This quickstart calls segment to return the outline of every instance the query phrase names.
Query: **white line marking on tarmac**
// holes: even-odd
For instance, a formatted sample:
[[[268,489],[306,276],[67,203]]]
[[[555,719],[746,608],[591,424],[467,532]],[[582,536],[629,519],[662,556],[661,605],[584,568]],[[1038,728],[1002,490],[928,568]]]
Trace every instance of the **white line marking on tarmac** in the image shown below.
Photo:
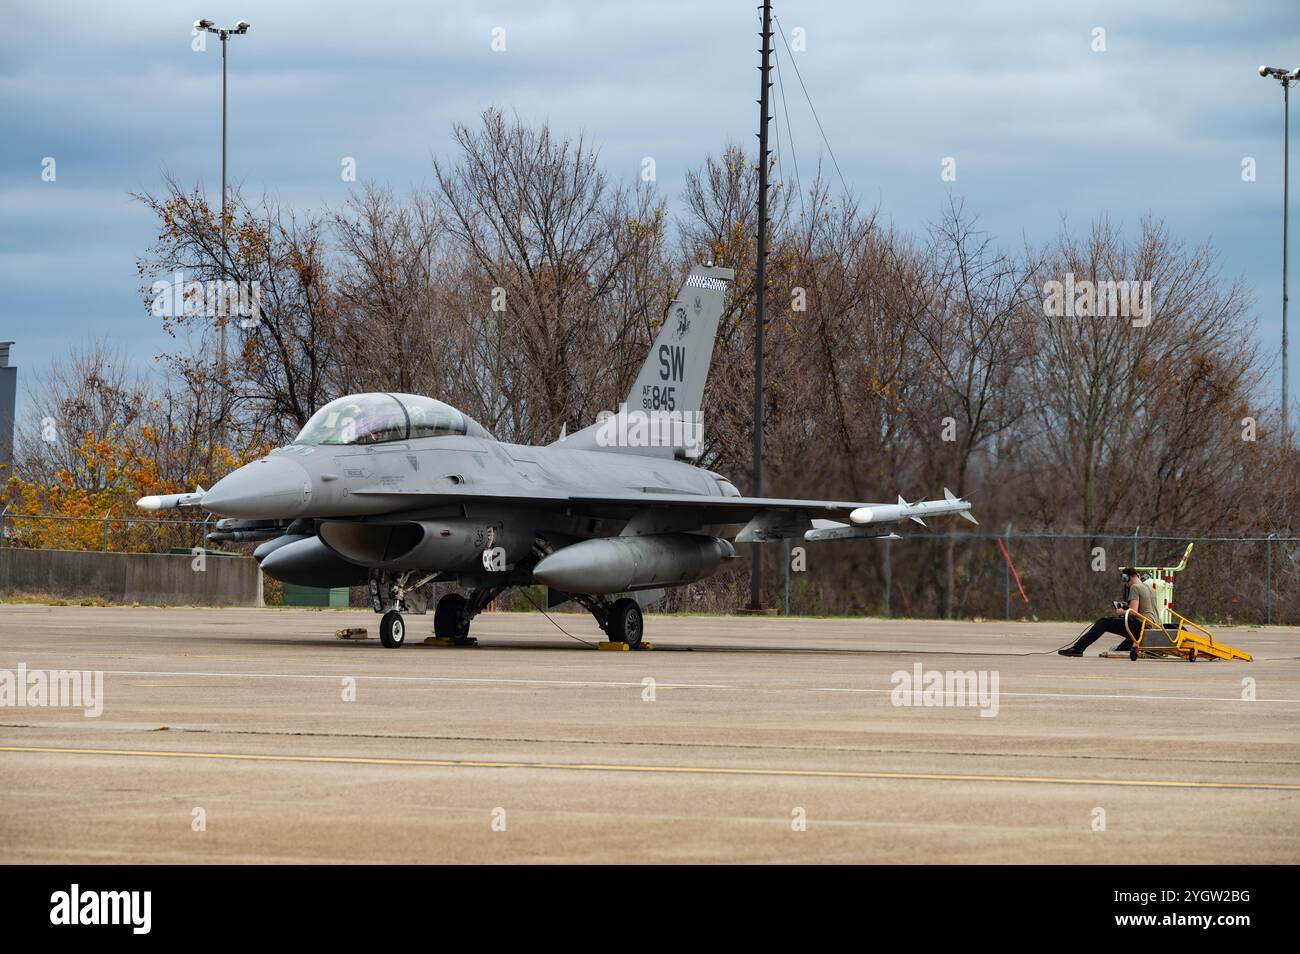
[[[643,688],[641,681],[623,681],[516,679],[500,677],[444,677],[343,673],[332,674],[195,671],[104,670],[106,675],[195,677],[209,678],[325,679],[334,681],[344,677],[388,681],[461,684],[540,685],[563,687],[600,688]],[[1001,690],[1000,697],[1147,701],[1158,702],[1245,702],[1239,697],[1209,697],[1126,694],[1023,692]],[[891,694],[895,689],[840,687],[801,687],[747,686],[705,683],[658,683],[656,688],[734,691],[753,689],[859,694]],[[1300,699],[1256,699],[1253,703],[1300,704]]]
[[[498,677],[445,677],[360,674],[348,672],[314,674],[243,672],[104,670],[105,675],[162,676],[240,678],[323,679],[336,681],[345,677],[393,681],[480,684],[550,685],[572,687],[619,688],[644,688],[641,681],[552,680],[531,678],[517,679]],[[659,683],[658,688],[736,690],[743,688],[739,686],[715,684]]]

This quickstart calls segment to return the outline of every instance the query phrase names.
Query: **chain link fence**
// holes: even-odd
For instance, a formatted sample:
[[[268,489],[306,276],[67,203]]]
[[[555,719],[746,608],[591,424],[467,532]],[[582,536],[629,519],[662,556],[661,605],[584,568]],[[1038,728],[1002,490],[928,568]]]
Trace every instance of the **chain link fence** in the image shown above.
[[[773,567],[768,600],[794,614],[858,614],[918,617],[1084,620],[1110,614],[1110,601],[1122,597],[1121,565],[1175,567],[1189,543],[1195,544],[1186,569],[1174,575],[1174,608],[1190,618],[1220,623],[1300,624],[1300,537],[1275,534],[1247,537],[1047,533],[1008,531],[1002,532],[907,533],[901,539],[808,545],[804,548],[802,573],[795,553]]]
[[[1103,534],[1023,532],[1010,528],[1002,532],[907,532],[898,540],[859,540],[763,547],[769,605],[794,615],[862,615],[939,618],[1088,620],[1108,613],[1111,599],[1121,598],[1120,566],[1176,566],[1189,542],[1195,545],[1186,570],[1175,574],[1174,606],[1180,613],[1205,622],[1300,625],[1300,537],[1275,534],[1248,537]],[[0,547],[160,553],[203,546],[212,521],[108,517],[71,517],[0,512]],[[741,558],[707,580],[669,591],[660,608],[682,612],[730,612],[748,602],[748,559]]]
[[[73,550],[98,550],[108,552],[140,552],[167,553],[174,549],[188,549],[205,545],[205,535],[210,525],[208,521],[109,517],[76,517],[5,512],[0,513],[0,547]]]

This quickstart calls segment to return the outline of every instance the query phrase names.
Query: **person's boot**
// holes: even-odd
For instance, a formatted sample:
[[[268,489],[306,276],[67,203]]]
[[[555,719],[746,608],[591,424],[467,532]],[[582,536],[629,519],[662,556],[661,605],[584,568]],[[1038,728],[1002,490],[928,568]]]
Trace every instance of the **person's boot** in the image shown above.
[[[1067,657],[1082,657],[1084,654],[1083,650],[1077,649],[1074,646],[1063,648],[1058,650],[1058,654]]]

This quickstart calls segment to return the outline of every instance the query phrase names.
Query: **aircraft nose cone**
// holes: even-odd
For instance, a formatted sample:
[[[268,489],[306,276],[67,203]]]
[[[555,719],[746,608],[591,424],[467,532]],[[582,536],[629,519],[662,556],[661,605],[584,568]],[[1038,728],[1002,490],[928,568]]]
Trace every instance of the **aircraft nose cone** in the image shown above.
[[[302,513],[310,501],[312,490],[312,482],[306,470],[295,462],[279,457],[268,457],[249,463],[223,478],[204,494],[202,501],[203,508],[223,516],[264,519],[293,517]]]

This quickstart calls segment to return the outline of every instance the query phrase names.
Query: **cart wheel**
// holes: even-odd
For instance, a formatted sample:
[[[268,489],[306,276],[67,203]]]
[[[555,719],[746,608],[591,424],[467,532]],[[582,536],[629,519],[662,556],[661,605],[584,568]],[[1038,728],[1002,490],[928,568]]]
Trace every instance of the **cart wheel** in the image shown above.
[[[1192,663],[1196,662],[1197,658],[1197,651],[1194,647],[1189,649],[1188,657],[1188,661]]]
[[[1129,651],[1129,657],[1131,661],[1136,661],[1138,658],[1138,651],[1135,647]]]

